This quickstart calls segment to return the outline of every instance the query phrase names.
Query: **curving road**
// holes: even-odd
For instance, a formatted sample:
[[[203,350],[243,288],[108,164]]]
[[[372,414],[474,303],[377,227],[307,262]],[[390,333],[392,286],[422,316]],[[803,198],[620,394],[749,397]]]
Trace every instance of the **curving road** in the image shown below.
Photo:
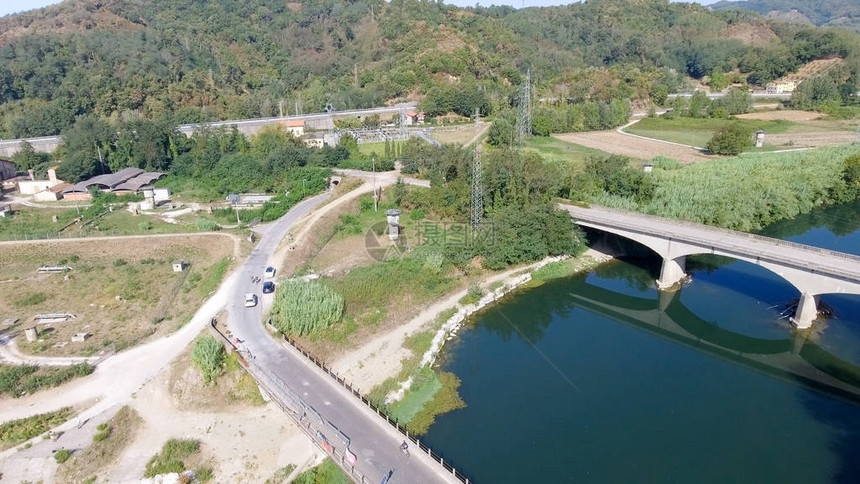
[[[230,313],[229,326],[233,336],[241,340],[241,349],[252,363],[251,370],[258,378],[278,380],[278,386],[283,385],[316,410],[321,418],[333,425],[349,438],[349,450],[358,457],[354,467],[371,482],[375,484],[393,471],[388,483],[415,483],[460,482],[439,465],[413,447],[410,457],[403,454],[398,447],[403,437],[349,392],[291,347],[276,340],[268,333],[262,323],[263,309],[268,301],[262,299],[256,307],[244,308],[244,294],[252,292],[267,299],[273,296],[260,294],[260,284],[251,282],[253,276],[262,276],[278,245],[292,225],[329,197],[326,193],[302,202],[267,229],[261,240],[238,273],[226,304]],[[334,432],[326,430],[329,441],[342,453],[344,445]],[[266,375],[259,375],[261,367]]]

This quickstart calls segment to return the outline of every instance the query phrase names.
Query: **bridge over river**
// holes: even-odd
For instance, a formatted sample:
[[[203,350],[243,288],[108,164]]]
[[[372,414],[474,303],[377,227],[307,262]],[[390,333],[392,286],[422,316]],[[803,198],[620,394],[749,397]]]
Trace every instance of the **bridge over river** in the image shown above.
[[[586,208],[562,203],[561,207],[569,212],[579,225],[615,234],[637,242],[651,249],[663,259],[661,270],[657,285],[660,290],[670,290],[685,279],[685,260],[688,255],[713,254],[745,261],[764,267],[785,279],[800,292],[799,304],[792,321],[799,329],[810,328],[818,313],[817,307],[819,295],[831,293],[860,294],[860,257],[854,255],[756,235],[671,219],[598,207]]]
[[[702,350],[717,357],[755,369],[788,381],[797,382],[860,402],[860,368],[832,354],[806,337],[807,333],[799,332],[786,339],[766,339],[739,334],[706,321],[683,305],[677,292],[662,291],[657,300],[643,298],[621,294],[586,283],[570,295],[576,304],[590,311],[683,345]]]

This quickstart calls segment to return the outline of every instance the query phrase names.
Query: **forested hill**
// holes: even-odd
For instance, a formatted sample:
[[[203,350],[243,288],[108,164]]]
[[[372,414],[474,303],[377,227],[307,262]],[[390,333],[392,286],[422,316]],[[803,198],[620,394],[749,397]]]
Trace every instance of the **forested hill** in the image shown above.
[[[739,9],[757,12],[768,17],[789,22],[806,22],[821,26],[844,27],[860,32],[860,3],[856,0],[752,0],[732,1],[724,0],[710,6],[716,10]]]
[[[711,11],[699,5],[670,3],[666,0],[595,0],[563,7],[513,9],[505,7],[463,9],[428,0],[309,0],[291,3],[281,0],[68,0],[56,6],[0,18],[0,138],[58,134],[84,113],[118,121],[140,116],[174,123],[275,115],[281,106],[291,114],[298,103],[304,112],[320,111],[329,102],[337,109],[373,106],[405,99],[420,100],[430,116],[452,111],[468,116],[477,108],[485,115],[506,107],[528,68],[541,96],[558,99],[607,101],[616,97],[659,101],[681,84],[685,74],[698,79],[716,72],[740,72],[740,80],[761,84],[785,74],[812,59],[839,55],[847,60],[829,74],[837,83],[856,82],[860,64],[858,36],[846,31],[827,31],[804,25],[771,22],[751,13]]]

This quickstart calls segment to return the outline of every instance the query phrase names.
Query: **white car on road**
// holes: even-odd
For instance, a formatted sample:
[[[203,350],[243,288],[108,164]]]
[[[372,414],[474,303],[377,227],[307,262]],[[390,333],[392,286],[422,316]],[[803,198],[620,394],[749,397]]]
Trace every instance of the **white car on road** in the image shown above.
[[[245,308],[255,307],[257,304],[257,298],[256,294],[250,293],[249,293],[245,295],[244,304]]]
[[[269,266],[265,269],[264,274],[264,279],[268,280],[274,278],[276,270],[274,267]]]

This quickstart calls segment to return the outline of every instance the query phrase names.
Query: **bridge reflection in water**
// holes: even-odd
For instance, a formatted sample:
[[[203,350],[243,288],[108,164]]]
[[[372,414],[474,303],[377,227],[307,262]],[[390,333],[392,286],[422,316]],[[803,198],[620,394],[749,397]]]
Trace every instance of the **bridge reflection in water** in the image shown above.
[[[655,335],[705,352],[788,381],[797,382],[815,389],[860,402],[860,367],[836,357],[798,332],[785,339],[766,339],[747,336],[724,329],[704,320],[683,305],[678,292],[660,292],[657,300],[625,295],[583,282],[570,296],[574,304],[587,310],[629,326],[645,330]],[[612,301],[611,305],[602,301]]]

